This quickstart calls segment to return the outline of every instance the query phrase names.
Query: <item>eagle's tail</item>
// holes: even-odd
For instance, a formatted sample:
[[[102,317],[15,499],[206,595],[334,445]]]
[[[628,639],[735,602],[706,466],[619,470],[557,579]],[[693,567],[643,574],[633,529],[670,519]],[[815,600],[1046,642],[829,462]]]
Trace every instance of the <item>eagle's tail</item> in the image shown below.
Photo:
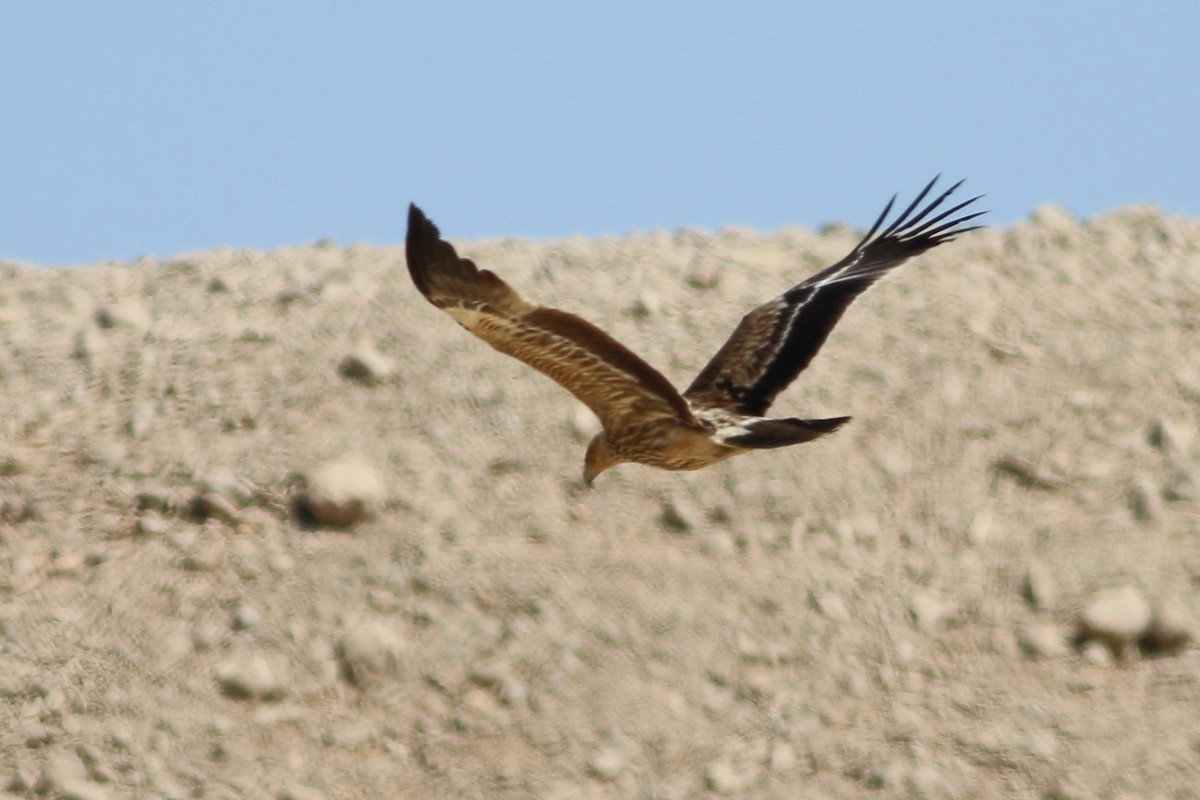
[[[739,425],[743,431],[723,439],[725,443],[741,447],[760,449],[774,448],[807,442],[833,432],[849,421],[851,416],[811,420],[795,418],[769,419],[761,419]]]

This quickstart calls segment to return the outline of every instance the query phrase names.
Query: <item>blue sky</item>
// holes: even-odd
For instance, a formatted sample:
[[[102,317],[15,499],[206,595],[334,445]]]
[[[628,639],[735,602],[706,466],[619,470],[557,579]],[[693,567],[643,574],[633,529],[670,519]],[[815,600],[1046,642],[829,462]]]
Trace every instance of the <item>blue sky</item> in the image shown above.
[[[967,190],[985,194],[995,225],[1022,219],[1039,202],[1054,201],[1085,217],[1131,203],[1154,202],[1174,213],[1200,215],[1200,5],[1192,3],[1040,2],[807,3],[797,2],[402,2],[42,0],[0,5],[0,258],[55,265],[172,254],[224,245],[266,248],[330,238],[343,242],[400,243],[408,201],[416,201],[455,240],[508,235],[541,238],[739,224],[763,231],[835,220],[865,227],[893,192],[911,196],[935,173],[968,178]]]

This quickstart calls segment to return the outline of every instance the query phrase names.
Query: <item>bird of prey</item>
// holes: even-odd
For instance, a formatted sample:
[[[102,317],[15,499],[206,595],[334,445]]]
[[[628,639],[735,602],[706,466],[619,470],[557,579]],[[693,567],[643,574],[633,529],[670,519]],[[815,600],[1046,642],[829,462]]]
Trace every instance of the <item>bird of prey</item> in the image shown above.
[[[883,227],[896,199],[895,195],[864,237],[846,257],[749,312],[722,347],[682,394],[657,370],[605,332],[576,315],[527,300],[495,274],[458,255],[417,205],[410,205],[406,243],[407,265],[416,287],[433,304],[492,347],[539,370],[566,388],[595,413],[603,427],[586,448],[583,478],[589,486],[598,474],[622,462],[634,462],[670,470],[696,470],[750,450],[781,447],[810,441],[842,427],[851,417],[816,419],[764,417],[777,395],[810,363],[852,300],[909,259],[980,226],[965,224],[986,212],[958,214],[979,197],[940,209],[962,180],[919,208],[938,180],[936,176],[894,221]]]

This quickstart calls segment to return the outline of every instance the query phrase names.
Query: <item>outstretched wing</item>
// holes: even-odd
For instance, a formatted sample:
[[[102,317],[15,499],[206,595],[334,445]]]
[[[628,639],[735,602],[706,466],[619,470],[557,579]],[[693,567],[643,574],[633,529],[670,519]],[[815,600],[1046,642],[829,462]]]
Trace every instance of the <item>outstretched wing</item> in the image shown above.
[[[593,411],[607,430],[619,428],[633,416],[641,422],[659,417],[691,422],[693,418],[687,403],[664,376],[605,332],[573,314],[528,302],[493,272],[479,269],[471,260],[459,257],[451,244],[441,239],[437,228],[416,205],[410,205],[406,246],[407,265],[415,285],[427,299],[493,348],[522,361],[560,383]]]
[[[726,343],[700,373],[683,395],[696,406],[722,408],[754,416],[763,415],[776,397],[810,363],[850,303],[890,271],[915,256],[980,226],[960,226],[986,212],[953,216],[979,198],[972,198],[931,216],[963,182],[956,183],[922,209],[915,211],[937,182],[936,176],[896,220],[880,233],[880,229],[896,201],[894,196],[864,238],[845,258],[747,314]]]

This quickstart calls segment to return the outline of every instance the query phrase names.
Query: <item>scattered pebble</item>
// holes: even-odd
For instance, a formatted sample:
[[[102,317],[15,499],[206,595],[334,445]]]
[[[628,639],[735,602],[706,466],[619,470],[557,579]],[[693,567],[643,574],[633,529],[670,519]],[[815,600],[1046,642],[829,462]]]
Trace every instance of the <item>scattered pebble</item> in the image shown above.
[[[471,669],[470,678],[476,684],[491,689],[503,705],[510,707],[524,705],[527,699],[527,691],[525,685],[517,678],[508,664],[498,660],[489,660],[478,663]]]
[[[978,511],[973,517],[966,530],[967,541],[974,547],[981,547],[992,537],[994,526],[994,517],[992,511],[986,508]]]
[[[832,592],[824,592],[814,596],[814,603],[818,611],[826,617],[834,621],[843,622],[850,619],[850,612],[843,598],[839,594]]]
[[[1043,466],[1023,457],[1011,454],[1002,457],[993,462],[993,468],[1000,473],[1014,478],[1021,486],[1051,491],[1062,489],[1067,485],[1067,481]]]
[[[19,739],[29,748],[41,747],[54,741],[57,735],[53,729],[34,720],[30,720],[19,725],[16,732]]]
[[[613,781],[626,769],[626,759],[623,753],[617,748],[606,746],[597,750],[589,760],[588,765],[589,772],[602,780]]]
[[[1033,608],[1040,611],[1047,611],[1054,607],[1058,598],[1058,591],[1057,584],[1052,573],[1045,563],[1035,559],[1028,565],[1023,585],[1023,594]]]
[[[597,417],[587,406],[580,403],[575,403],[567,422],[568,429],[575,440],[582,444],[588,443],[601,429],[601,425]]]
[[[957,604],[927,592],[918,592],[912,596],[909,607],[918,629],[924,632],[934,632],[953,617],[957,611]]]
[[[240,477],[227,467],[218,467],[205,472],[199,479],[200,494],[214,494],[220,496],[234,505],[240,507],[252,503],[257,493],[256,488],[252,482]]]
[[[1157,522],[1163,517],[1163,508],[1160,490],[1148,476],[1138,475],[1131,480],[1128,491],[1128,506],[1135,518],[1143,522]]]
[[[702,516],[698,508],[691,500],[684,496],[677,494],[664,501],[661,508],[660,522],[667,528],[680,533],[692,532],[702,524]]]
[[[719,795],[733,795],[741,792],[750,787],[754,781],[754,775],[743,765],[739,765],[728,759],[722,758],[709,764],[705,771],[705,783],[708,788]]]
[[[1152,446],[1169,455],[1176,456],[1185,456],[1190,453],[1197,439],[1197,431],[1195,427],[1184,422],[1159,417],[1151,425],[1148,440]]]
[[[102,544],[97,544],[89,547],[83,554],[83,563],[89,566],[97,566],[106,562],[110,557],[108,549]]]
[[[361,720],[342,720],[328,727],[322,736],[322,740],[327,746],[347,750],[353,750],[369,744],[376,740],[378,735],[376,727],[369,722]]]
[[[385,489],[382,479],[373,468],[357,461],[333,461],[325,464],[308,473],[305,477],[302,501],[304,507],[314,520],[320,523],[341,527],[347,527],[375,515],[382,506],[385,498]]]
[[[228,657],[217,666],[216,675],[218,682],[225,694],[233,698],[252,700],[277,700],[285,694],[285,681],[282,674],[283,668],[279,662],[260,653],[252,652],[238,652]]]
[[[52,754],[47,760],[37,788],[39,794],[53,793],[64,800],[106,800],[108,794],[105,788],[89,780],[87,766],[77,753],[64,751]]]
[[[1034,658],[1043,659],[1052,659],[1066,656],[1071,651],[1066,636],[1059,626],[1052,623],[1034,623],[1025,626],[1019,631],[1018,641],[1023,651]]]
[[[214,492],[208,492],[196,496],[190,505],[192,516],[198,520],[215,519],[231,525],[237,525],[241,516],[238,509],[229,499],[222,495]]]
[[[687,266],[684,272],[684,281],[692,288],[702,290],[710,290],[715,288],[720,284],[722,275],[721,264],[714,259],[697,257]]]
[[[1110,667],[1114,662],[1114,653],[1109,646],[1099,641],[1089,641],[1084,644],[1081,653],[1083,659],[1094,666],[1103,667]]]
[[[138,517],[134,524],[134,533],[139,536],[153,537],[156,538],[164,536],[169,529],[167,521],[162,517],[155,513],[148,513]]]
[[[190,630],[190,640],[192,649],[196,652],[205,652],[213,650],[221,644],[226,638],[226,628],[214,621],[205,620],[196,622]]]
[[[393,375],[395,369],[394,362],[369,345],[362,345],[344,356],[339,364],[338,371],[343,377],[368,385],[374,385],[385,381]]]
[[[235,609],[230,621],[231,628],[236,631],[250,630],[260,626],[263,619],[261,611],[255,606],[243,600]]]
[[[138,492],[135,501],[136,509],[141,512],[154,511],[164,514],[172,514],[183,505],[179,494],[165,486],[157,485],[152,485],[144,488]]]
[[[630,313],[635,317],[641,319],[646,319],[657,316],[661,313],[662,307],[662,301],[659,295],[651,290],[642,290],[636,298],[630,308]]]
[[[1151,605],[1139,589],[1131,585],[1124,585],[1119,587],[1102,590],[1094,594],[1084,607],[1079,618],[1080,635],[1086,639],[1102,642],[1107,645],[1115,655],[1120,655],[1147,632],[1152,618]]]
[[[395,671],[403,644],[395,622],[384,618],[367,617],[353,621],[345,627],[338,641],[336,652],[344,679],[361,686],[373,675],[385,675]]]

